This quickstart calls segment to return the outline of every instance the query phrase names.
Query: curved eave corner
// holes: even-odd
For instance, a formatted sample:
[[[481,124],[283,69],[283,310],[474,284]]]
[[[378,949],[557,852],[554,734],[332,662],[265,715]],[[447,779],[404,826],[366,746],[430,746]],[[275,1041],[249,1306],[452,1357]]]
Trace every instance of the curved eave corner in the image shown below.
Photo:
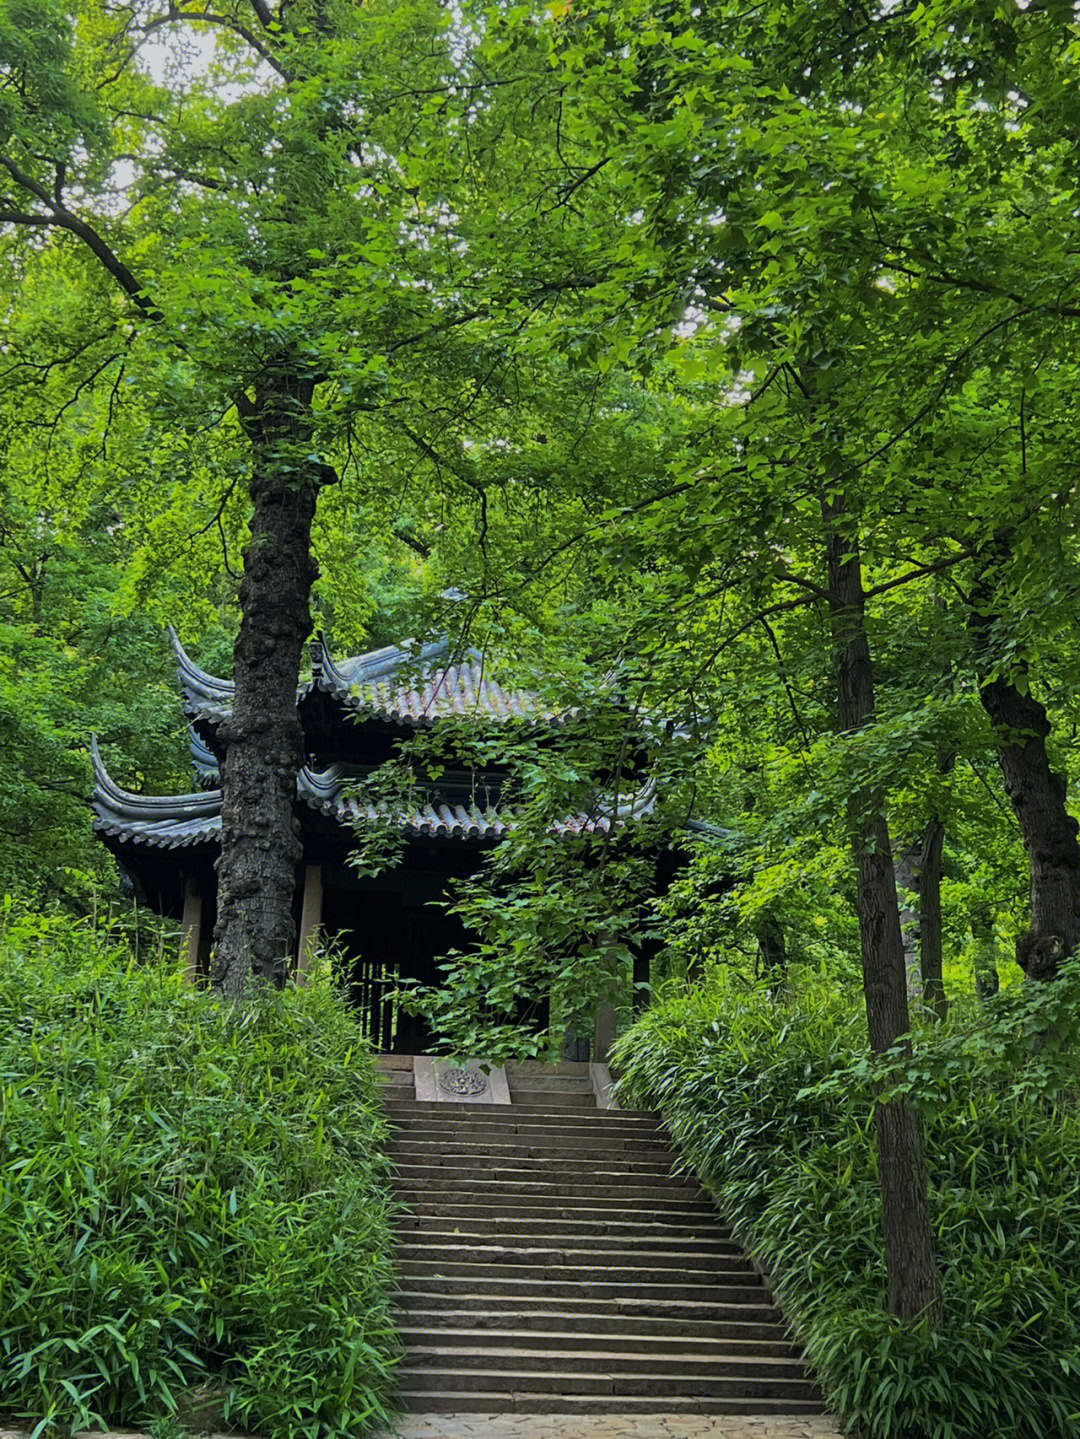
[[[91,736],[90,748],[95,784],[91,800],[95,830],[116,840],[169,848],[211,842],[220,836],[221,790],[171,796],[148,796],[125,790],[115,783],[105,767],[96,736]]]
[[[185,709],[190,717],[210,720],[217,724],[228,718],[231,709],[235,686],[232,681],[213,676],[196,664],[187,653],[174,626],[170,624],[168,628],[169,637],[176,656]]]

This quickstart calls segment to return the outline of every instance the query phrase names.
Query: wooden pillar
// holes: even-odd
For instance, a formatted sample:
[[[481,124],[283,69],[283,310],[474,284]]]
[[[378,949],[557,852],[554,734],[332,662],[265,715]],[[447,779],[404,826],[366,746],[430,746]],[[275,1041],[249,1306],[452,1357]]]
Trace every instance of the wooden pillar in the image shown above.
[[[184,961],[185,977],[190,983],[195,983],[199,973],[199,965],[202,931],[202,897],[196,880],[188,876],[185,886],[182,924],[183,928],[182,953]]]
[[[296,978],[298,984],[305,983],[322,916],[323,889],[321,865],[310,865],[306,867],[299,933]]]
[[[609,1001],[605,1001],[599,1007],[596,1014],[594,1040],[594,1062],[604,1064],[608,1063],[608,1054],[617,1034],[617,1018],[615,1006]]]

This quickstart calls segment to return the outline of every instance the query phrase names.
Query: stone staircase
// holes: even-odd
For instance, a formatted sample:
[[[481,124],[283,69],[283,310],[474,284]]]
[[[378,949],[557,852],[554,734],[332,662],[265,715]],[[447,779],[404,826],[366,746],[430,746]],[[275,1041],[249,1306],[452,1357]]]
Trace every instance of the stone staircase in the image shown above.
[[[399,1196],[408,1207],[399,1227],[400,1325],[406,1351],[400,1375],[400,1402],[408,1411],[472,1413],[803,1415],[821,1413],[820,1399],[761,1280],[697,1185],[671,1175],[673,1157],[654,1114],[596,1109],[587,1065],[507,1067],[512,1104],[417,1103],[409,1085],[388,1069],[385,1102],[396,1129],[391,1144]]]

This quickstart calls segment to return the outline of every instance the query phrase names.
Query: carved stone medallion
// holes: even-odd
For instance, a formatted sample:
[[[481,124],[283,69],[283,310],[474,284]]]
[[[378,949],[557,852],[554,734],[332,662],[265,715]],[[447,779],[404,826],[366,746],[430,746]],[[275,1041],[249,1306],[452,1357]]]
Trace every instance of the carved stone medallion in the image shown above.
[[[437,1085],[443,1092],[457,1096],[474,1096],[482,1093],[488,1088],[488,1079],[479,1067],[470,1066],[466,1068],[449,1065],[440,1065],[437,1072]]]

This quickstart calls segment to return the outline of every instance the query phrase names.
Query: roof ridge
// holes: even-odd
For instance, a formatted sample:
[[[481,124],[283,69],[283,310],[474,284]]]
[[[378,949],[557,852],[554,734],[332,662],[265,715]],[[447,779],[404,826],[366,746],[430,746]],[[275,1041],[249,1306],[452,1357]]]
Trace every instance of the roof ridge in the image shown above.
[[[455,652],[447,635],[422,643],[412,640],[336,660],[325,631],[318,632],[312,647],[312,678],[297,684],[298,705],[317,689],[352,709],[380,714],[404,725],[415,726],[433,723],[445,717],[470,715],[501,722],[520,720],[560,725],[574,712],[550,708],[539,693],[529,690],[505,690],[488,672],[487,657],[472,645]],[[186,711],[190,717],[221,725],[228,717],[235,692],[234,681],[211,675],[191,658],[171,623],[167,630],[176,655]]]

